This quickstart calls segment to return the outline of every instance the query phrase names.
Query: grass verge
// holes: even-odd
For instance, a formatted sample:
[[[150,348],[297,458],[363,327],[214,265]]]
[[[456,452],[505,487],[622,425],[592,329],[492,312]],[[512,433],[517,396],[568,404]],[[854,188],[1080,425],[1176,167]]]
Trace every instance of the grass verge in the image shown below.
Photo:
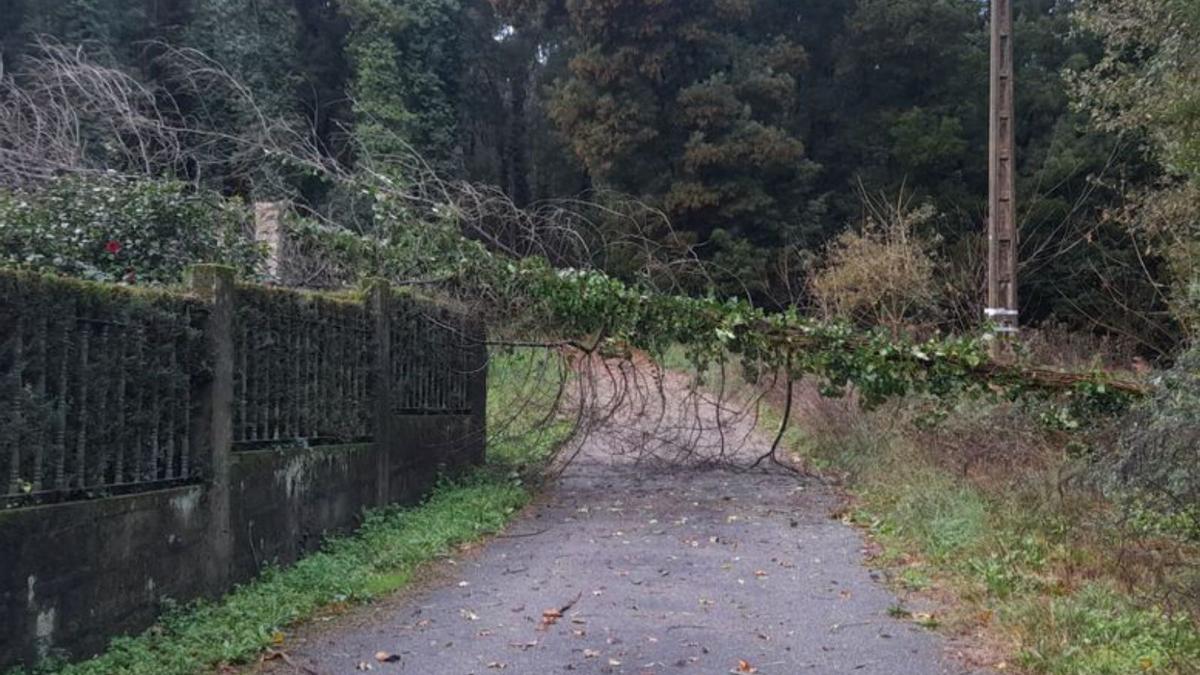
[[[166,609],[158,624],[139,636],[114,639],[106,653],[88,661],[72,664],[45,662],[33,672],[68,675],[188,675],[226,664],[245,662],[283,640],[285,630],[325,609],[361,602],[405,587],[421,565],[500,529],[533,495],[523,477],[525,470],[548,457],[570,435],[570,425],[547,420],[546,397],[536,395],[553,384],[554,369],[542,366],[550,357],[533,353],[502,355],[493,359],[489,373],[489,424],[503,412],[506,431],[489,449],[489,463],[466,477],[441,482],[419,507],[382,509],[367,513],[362,526],[354,535],[329,540],[322,549],[287,568],[266,570],[259,578],[230,592],[222,600]]]
[[[1008,408],[973,402],[954,411],[952,419],[935,430],[915,434],[911,422],[919,405],[904,401],[887,410],[866,414],[841,403],[809,404],[809,412],[824,405],[838,407],[834,420],[817,420],[816,430],[790,435],[791,448],[813,465],[841,479],[852,500],[844,518],[866,529],[880,548],[875,562],[886,569],[907,602],[929,611],[897,611],[923,624],[970,636],[967,642],[988,644],[972,655],[978,663],[1005,671],[1070,675],[1128,675],[1136,673],[1200,674],[1200,631],[1186,609],[1194,581],[1179,576],[1193,574],[1200,557],[1194,543],[1135,528],[1118,508],[1094,492],[1067,480],[1080,462],[1049,437],[1037,434],[1000,434],[996,455],[981,450],[985,437],[1020,424],[1037,425]],[[797,423],[814,422],[812,413]]]

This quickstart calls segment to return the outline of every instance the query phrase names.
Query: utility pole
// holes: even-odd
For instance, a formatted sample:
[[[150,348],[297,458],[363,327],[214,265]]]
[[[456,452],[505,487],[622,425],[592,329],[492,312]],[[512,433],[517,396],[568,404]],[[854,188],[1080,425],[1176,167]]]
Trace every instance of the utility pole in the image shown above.
[[[991,0],[991,41],[988,241],[989,239],[987,318],[997,325],[998,338],[1015,337],[1018,329],[1018,293],[1017,274],[1018,234],[1016,221],[1015,180],[1014,93],[1014,57],[1012,0]]]

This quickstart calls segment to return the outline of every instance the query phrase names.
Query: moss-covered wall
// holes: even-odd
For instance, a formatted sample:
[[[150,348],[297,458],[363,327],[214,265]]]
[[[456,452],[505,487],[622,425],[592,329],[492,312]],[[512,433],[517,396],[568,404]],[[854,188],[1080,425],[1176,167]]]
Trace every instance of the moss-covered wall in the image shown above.
[[[0,672],[15,664],[30,664],[52,652],[80,659],[102,648],[110,638],[147,628],[166,599],[182,602],[222,592],[270,564],[289,564],[332,534],[354,529],[366,508],[419,501],[441,472],[483,461],[486,356],[481,325],[375,287],[369,298],[236,286],[228,269],[197,268],[191,292],[137,290],[0,270]]]

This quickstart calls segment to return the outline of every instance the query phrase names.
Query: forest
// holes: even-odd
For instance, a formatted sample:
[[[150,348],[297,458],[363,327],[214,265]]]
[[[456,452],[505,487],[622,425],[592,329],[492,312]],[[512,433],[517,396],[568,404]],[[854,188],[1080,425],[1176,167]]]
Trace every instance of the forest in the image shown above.
[[[1189,673],[1200,660],[1200,347],[1200,3],[1196,0],[1013,0],[1021,339],[1001,360],[985,317],[988,203],[990,2],[980,0],[0,0],[0,265],[130,286],[173,285],[198,261],[229,265],[245,278],[312,289],[364,289],[376,279],[463,306],[488,322],[496,366],[532,347],[549,360],[514,361],[552,381],[541,421],[562,420],[583,363],[601,362],[593,380],[615,377],[605,358],[662,387],[663,369],[693,375],[690,403],[716,390],[717,409],[737,398],[772,441],[755,463],[798,464],[845,489],[852,503],[841,516],[882,547],[881,563],[907,593],[952,598],[947,609],[895,613],[988,646],[976,665],[1042,673]],[[287,266],[264,273],[262,247],[247,237],[261,213],[278,211],[287,233]]]
[[[160,0],[120,3],[97,0],[3,0],[0,32],[5,78],[19,87],[46,39],[83,48],[88,58],[130,74],[160,97],[171,96],[174,117],[247,133],[263,114],[310,131],[316,149],[351,166],[364,156],[411,148],[443,176],[498,187],[519,207],[566,199],[635,198],[669,218],[671,231],[647,231],[661,245],[700,256],[713,272],[688,290],[746,294],[774,307],[812,302],[806,282],[818,250],[849,226],[865,221],[864,198],[903,203],[920,214],[919,233],[939,254],[949,295],[966,296],[978,283],[987,189],[987,12],[978,0],[899,1],[867,0],[684,3],[494,2],[469,0],[240,2],[228,0]],[[1168,313],[1169,247],[1158,246],[1161,227],[1135,205],[1136,198],[1163,190],[1179,197],[1188,168],[1186,142],[1158,136],[1184,133],[1189,124],[1186,63],[1175,76],[1149,68],[1150,60],[1183,56],[1144,51],[1188,36],[1134,34],[1125,21],[1141,4],[1024,0],[1016,2],[1018,153],[1024,315],[1033,323],[1050,321],[1121,336],[1149,356],[1164,357],[1180,344],[1185,331]],[[300,172],[260,165],[274,180],[256,180],[229,167],[203,168],[194,160],[165,168],[179,178],[251,200],[290,197],[322,210],[332,201],[326,189]],[[199,49],[250,89],[257,112],[236,101],[207,100],[160,60],[165,46]],[[1153,102],[1134,93],[1148,85],[1125,62],[1132,54],[1149,79],[1181,77]],[[1188,2],[1157,2],[1156,12],[1192,11]],[[86,161],[104,163],[103,141],[95,139]],[[979,305],[942,308],[977,318]]]

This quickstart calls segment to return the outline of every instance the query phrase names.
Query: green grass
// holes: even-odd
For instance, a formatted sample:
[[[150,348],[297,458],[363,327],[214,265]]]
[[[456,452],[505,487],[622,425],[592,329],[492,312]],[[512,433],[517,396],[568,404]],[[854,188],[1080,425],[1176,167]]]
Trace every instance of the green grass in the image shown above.
[[[1186,617],[1166,618],[1160,610],[1138,607],[1126,597],[1101,584],[1092,584],[1071,595],[1044,602],[1027,602],[1014,608],[1015,618],[1032,628],[1029,641],[1021,656],[1022,664],[1036,672],[1057,675],[1126,675],[1130,673],[1200,672],[1200,637]]]
[[[488,410],[491,417],[519,399],[532,401],[508,421],[513,429],[489,449],[489,464],[462,479],[441,482],[425,502],[414,508],[386,508],[367,513],[363,526],[353,535],[328,541],[322,550],[285,569],[269,569],[252,582],[236,589],[218,601],[168,609],[156,626],[139,636],[116,639],[102,656],[78,664],[44,663],[34,672],[68,675],[185,675],[210,670],[220,664],[245,662],[283,639],[288,629],[323,610],[367,600],[405,587],[421,565],[498,530],[530,499],[531,493],[521,475],[529,463],[544,460],[569,435],[570,427],[561,423],[539,424],[545,418],[547,397],[536,395],[552,381],[547,377],[529,378],[529,366],[546,357],[528,354],[503,356],[492,360],[489,394],[497,404]]]
[[[543,350],[521,349],[505,353],[492,353],[489,372],[488,425],[492,441],[488,449],[489,461],[518,468],[540,467],[572,432],[571,422],[555,415],[561,383],[565,377],[555,354]]]

